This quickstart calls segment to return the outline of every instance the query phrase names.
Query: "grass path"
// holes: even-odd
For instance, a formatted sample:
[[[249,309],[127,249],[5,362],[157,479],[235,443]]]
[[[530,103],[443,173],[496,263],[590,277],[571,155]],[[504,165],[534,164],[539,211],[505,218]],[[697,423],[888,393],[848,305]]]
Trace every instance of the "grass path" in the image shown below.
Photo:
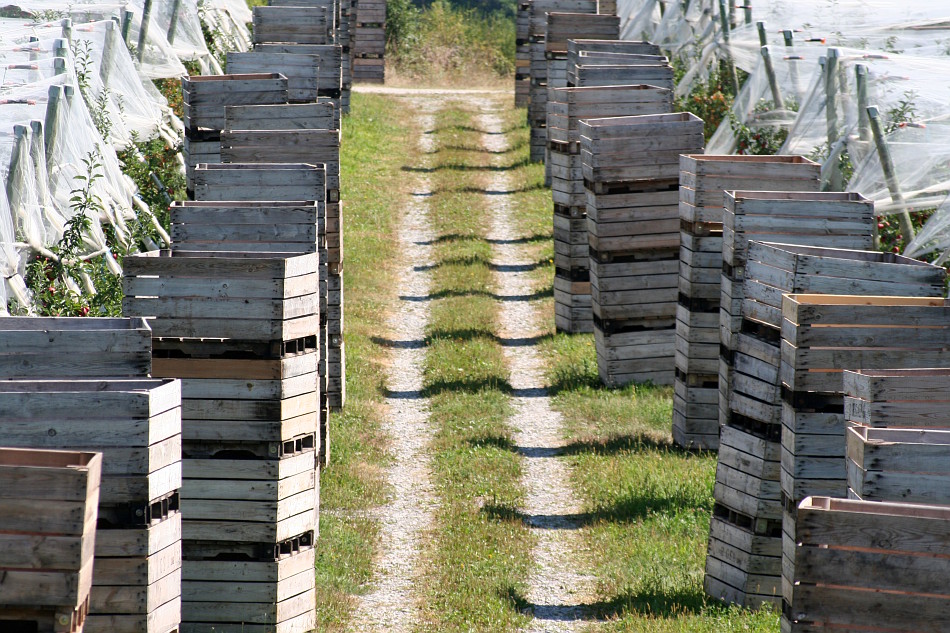
[[[347,176],[348,390],[348,408],[334,426],[334,462],[324,477],[318,576],[321,631],[621,631],[685,633],[777,633],[778,616],[723,606],[703,596],[702,582],[716,455],[678,451],[670,442],[671,389],[637,385],[612,391],[599,386],[592,336],[553,332],[551,197],[543,183],[543,167],[529,162],[524,112],[509,107],[510,94],[386,89],[354,96],[354,112],[345,125],[344,172]]]

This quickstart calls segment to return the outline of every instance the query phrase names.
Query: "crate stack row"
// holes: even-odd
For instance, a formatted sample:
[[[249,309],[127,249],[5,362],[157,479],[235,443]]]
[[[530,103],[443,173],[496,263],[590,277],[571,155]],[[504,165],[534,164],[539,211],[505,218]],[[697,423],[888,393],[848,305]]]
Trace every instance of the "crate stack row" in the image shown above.
[[[797,508],[805,497],[818,495],[842,498],[847,497],[846,422],[844,412],[844,381],[842,370],[854,369],[921,368],[950,367],[950,305],[943,297],[943,269],[915,261],[916,265],[884,264],[877,268],[891,267],[896,273],[888,284],[907,291],[899,296],[811,295],[789,294],[784,296],[782,310],[782,437],[781,486],[783,498],[783,617],[791,623],[798,619],[794,607],[801,602],[796,585],[796,547],[799,540]],[[862,280],[846,279],[845,283],[862,286]],[[905,296],[915,291],[929,296]]]
[[[530,29],[530,7],[532,0],[520,0],[517,5],[516,22],[516,47],[514,80],[515,108],[528,107],[530,102],[531,82],[531,48],[529,35]]]
[[[717,450],[719,445],[720,408],[719,398],[720,317],[724,191],[757,188],[768,191],[817,192],[820,185],[820,165],[803,157],[793,156],[725,156],[683,155],[680,164],[680,196],[679,200],[680,250],[679,304],[677,308],[676,369],[672,432],[674,442],[681,447]]]
[[[317,333],[319,329],[317,254],[233,251],[204,252],[173,250],[130,256],[124,261],[124,313],[151,318],[154,377],[179,377],[182,385],[182,633],[246,627],[313,631],[315,615],[313,563],[319,498],[319,405]],[[276,187],[263,171],[277,171],[297,182],[310,170],[322,176],[322,169],[217,169],[218,184],[208,184],[201,165],[196,174],[199,198],[203,188],[236,189],[234,175],[265,192]]]
[[[789,558],[793,565],[793,602],[782,622],[782,631],[855,630],[922,631],[933,626],[950,605],[950,595],[936,579],[945,575],[947,521],[950,517],[950,430],[945,411],[950,399],[950,369],[873,370],[845,371],[843,377],[847,486],[850,500],[808,497],[797,507],[795,543],[789,543]]]
[[[151,366],[151,331],[143,319],[100,319],[7,317],[0,319],[0,430],[4,447],[90,452],[102,455],[101,478],[84,547],[69,551],[62,542],[52,556],[90,557],[85,581],[89,599],[80,610],[85,633],[167,633],[180,630],[182,567],[180,493],[182,486],[182,431],[181,384],[176,380],[148,378]],[[53,570],[63,562],[47,558],[46,565]],[[0,595],[6,596],[6,585],[0,584]]]
[[[548,18],[549,13],[597,14],[597,0],[531,0],[528,9],[528,43],[530,47],[530,87],[528,107],[528,122],[531,129],[530,136],[530,160],[539,162],[545,159],[547,137],[545,128],[546,122],[546,109],[548,82],[547,75],[546,39]]]
[[[782,399],[795,399],[783,385],[784,359],[782,295],[797,292],[830,294],[939,296],[944,274],[942,269],[892,254],[751,241],[744,247],[745,253],[741,330],[736,334],[735,371],[729,396],[733,414],[722,430],[719,462],[716,477],[714,516],[707,567],[706,588],[710,594],[753,607],[764,601],[777,603],[781,560],[775,556],[781,529],[788,530],[786,505],[804,497],[786,494],[790,454],[783,445],[790,436],[786,427],[795,428],[794,416],[787,420]],[[822,394],[804,393],[803,413],[813,407],[822,424],[841,417],[842,401],[831,396],[819,402]],[[870,235],[874,208],[864,199],[850,201],[853,213],[868,213],[863,222],[852,223],[852,230]],[[763,556],[716,535],[728,532],[770,553]],[[816,209],[820,198],[834,194],[809,194]],[[773,214],[784,208],[777,204],[772,209]],[[805,427],[809,424],[806,412],[802,414]],[[789,203],[790,210],[803,207]],[[832,433],[830,426],[819,432]]]
[[[354,0],[352,10],[355,15],[351,17],[353,25],[351,46],[352,52],[352,73],[354,81],[366,83],[383,83],[385,79],[385,46],[386,0]]]
[[[93,558],[102,455],[94,452],[33,450],[0,448],[0,556],[0,619],[5,631],[34,631],[38,633],[83,633],[88,616],[94,562]]]
[[[555,324],[558,330],[572,333],[593,332],[593,316],[590,283],[587,216],[587,197],[582,170],[579,125],[583,119],[670,113],[672,109],[672,91],[644,85],[553,89],[548,107],[549,166],[552,180],[555,268],[554,288]]]
[[[645,381],[666,385],[673,383],[675,332],[680,241],[678,211],[679,155],[700,153],[704,146],[702,120],[689,113],[681,113],[582,120],[579,124],[583,175],[586,189],[592,305],[599,374],[605,384],[613,386]]]

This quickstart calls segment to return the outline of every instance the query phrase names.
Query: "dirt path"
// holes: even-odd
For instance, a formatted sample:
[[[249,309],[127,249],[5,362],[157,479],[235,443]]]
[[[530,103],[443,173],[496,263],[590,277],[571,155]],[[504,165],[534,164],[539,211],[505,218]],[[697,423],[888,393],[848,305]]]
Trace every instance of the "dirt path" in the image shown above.
[[[387,477],[391,492],[390,502],[373,513],[380,524],[379,557],[375,563],[373,588],[360,599],[349,630],[361,633],[380,631],[401,633],[411,631],[421,617],[415,591],[422,534],[432,526],[436,500],[430,476],[428,404],[421,396],[425,358],[424,335],[429,316],[428,302],[402,300],[392,314],[387,329],[393,342],[387,381],[387,414],[381,426],[391,439],[392,464]],[[424,266],[432,263],[432,234],[428,224],[427,209],[431,189],[428,176],[423,173],[413,185],[412,199],[403,207],[397,237],[402,255],[400,278],[398,284],[402,294],[411,297],[429,295],[430,277]],[[438,99],[421,98],[404,104],[418,112],[418,126],[421,132],[418,142],[419,154],[424,159],[434,148],[433,135],[424,133],[434,128]]]
[[[517,238],[523,237],[517,228],[510,196],[491,195],[494,210],[489,238],[493,245],[495,263],[504,265],[498,277],[502,301],[499,336],[507,343],[504,349],[510,372],[515,413],[510,423],[516,430],[515,443],[523,459],[523,485],[527,495],[522,510],[538,541],[533,553],[534,571],[528,580],[529,590],[525,597],[531,606],[534,618],[528,628],[528,632],[563,632],[580,630],[589,616],[589,605],[594,599],[593,578],[581,574],[583,541],[578,531],[581,506],[571,487],[569,469],[560,453],[563,447],[561,415],[552,409],[543,371],[543,361],[533,342],[542,334],[536,327],[538,306],[527,299],[535,290],[529,273],[516,264],[531,264],[531,258]],[[485,130],[481,143],[488,151],[501,152],[507,149],[507,137],[500,133],[505,127],[498,112],[501,107],[498,99],[486,99],[481,108],[488,110],[481,116],[480,129]],[[509,191],[513,189],[510,177],[504,170],[493,173],[489,191]]]

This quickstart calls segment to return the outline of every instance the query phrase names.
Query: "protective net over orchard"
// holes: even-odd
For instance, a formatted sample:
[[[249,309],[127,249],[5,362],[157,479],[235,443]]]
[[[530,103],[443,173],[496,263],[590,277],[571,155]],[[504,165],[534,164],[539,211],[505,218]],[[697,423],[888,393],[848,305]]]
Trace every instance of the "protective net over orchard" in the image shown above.
[[[759,0],[738,4],[733,0],[622,0],[618,3],[624,39],[649,39],[668,51],[678,67],[677,93],[681,107],[706,114],[707,124],[722,120],[711,131],[706,152],[712,154],[806,154],[822,162],[823,188],[858,192],[876,201],[882,235],[891,234],[893,246],[911,256],[945,259],[950,243],[950,81],[950,4],[920,0],[893,3],[886,0]]]

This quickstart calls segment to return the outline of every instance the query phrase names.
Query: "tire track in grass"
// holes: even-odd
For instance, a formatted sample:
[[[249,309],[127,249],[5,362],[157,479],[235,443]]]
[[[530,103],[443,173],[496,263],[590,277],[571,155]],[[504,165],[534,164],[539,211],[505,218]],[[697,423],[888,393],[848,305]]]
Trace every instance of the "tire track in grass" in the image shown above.
[[[515,443],[523,462],[522,484],[526,493],[522,515],[537,540],[532,552],[533,570],[529,578],[525,609],[534,617],[526,630],[530,632],[560,632],[575,631],[588,624],[592,614],[591,604],[594,600],[594,578],[577,570],[584,567],[582,504],[572,490],[570,472],[562,452],[564,444],[561,415],[554,410],[546,387],[544,362],[536,347],[541,334],[530,267],[533,262],[522,244],[510,195],[489,194],[493,211],[489,237],[497,267],[502,307],[499,314],[500,336],[510,371],[515,413],[509,422],[516,430]],[[481,140],[485,149],[497,154],[507,149],[508,141],[497,101],[486,100],[480,126],[486,132]],[[493,172],[490,192],[507,192],[513,189],[512,179],[505,169]]]
[[[389,437],[392,462],[387,474],[391,494],[389,503],[373,512],[380,525],[379,557],[374,566],[373,588],[360,598],[350,629],[357,632],[383,631],[400,633],[410,631],[421,616],[415,589],[422,535],[432,526],[436,500],[430,477],[430,444],[432,435],[428,422],[428,400],[422,395],[425,354],[425,333],[429,318],[429,303],[402,299],[391,315],[387,329],[391,338],[386,344],[392,348],[387,375],[386,417],[381,426]],[[427,266],[432,263],[432,235],[428,218],[428,199],[432,194],[430,177],[421,170],[411,200],[402,209],[397,236],[402,257],[398,286],[403,296],[425,296],[429,294],[431,281]],[[430,98],[409,101],[405,104],[418,111],[419,155],[425,157],[433,150],[434,142],[430,132],[434,125],[438,102]]]

